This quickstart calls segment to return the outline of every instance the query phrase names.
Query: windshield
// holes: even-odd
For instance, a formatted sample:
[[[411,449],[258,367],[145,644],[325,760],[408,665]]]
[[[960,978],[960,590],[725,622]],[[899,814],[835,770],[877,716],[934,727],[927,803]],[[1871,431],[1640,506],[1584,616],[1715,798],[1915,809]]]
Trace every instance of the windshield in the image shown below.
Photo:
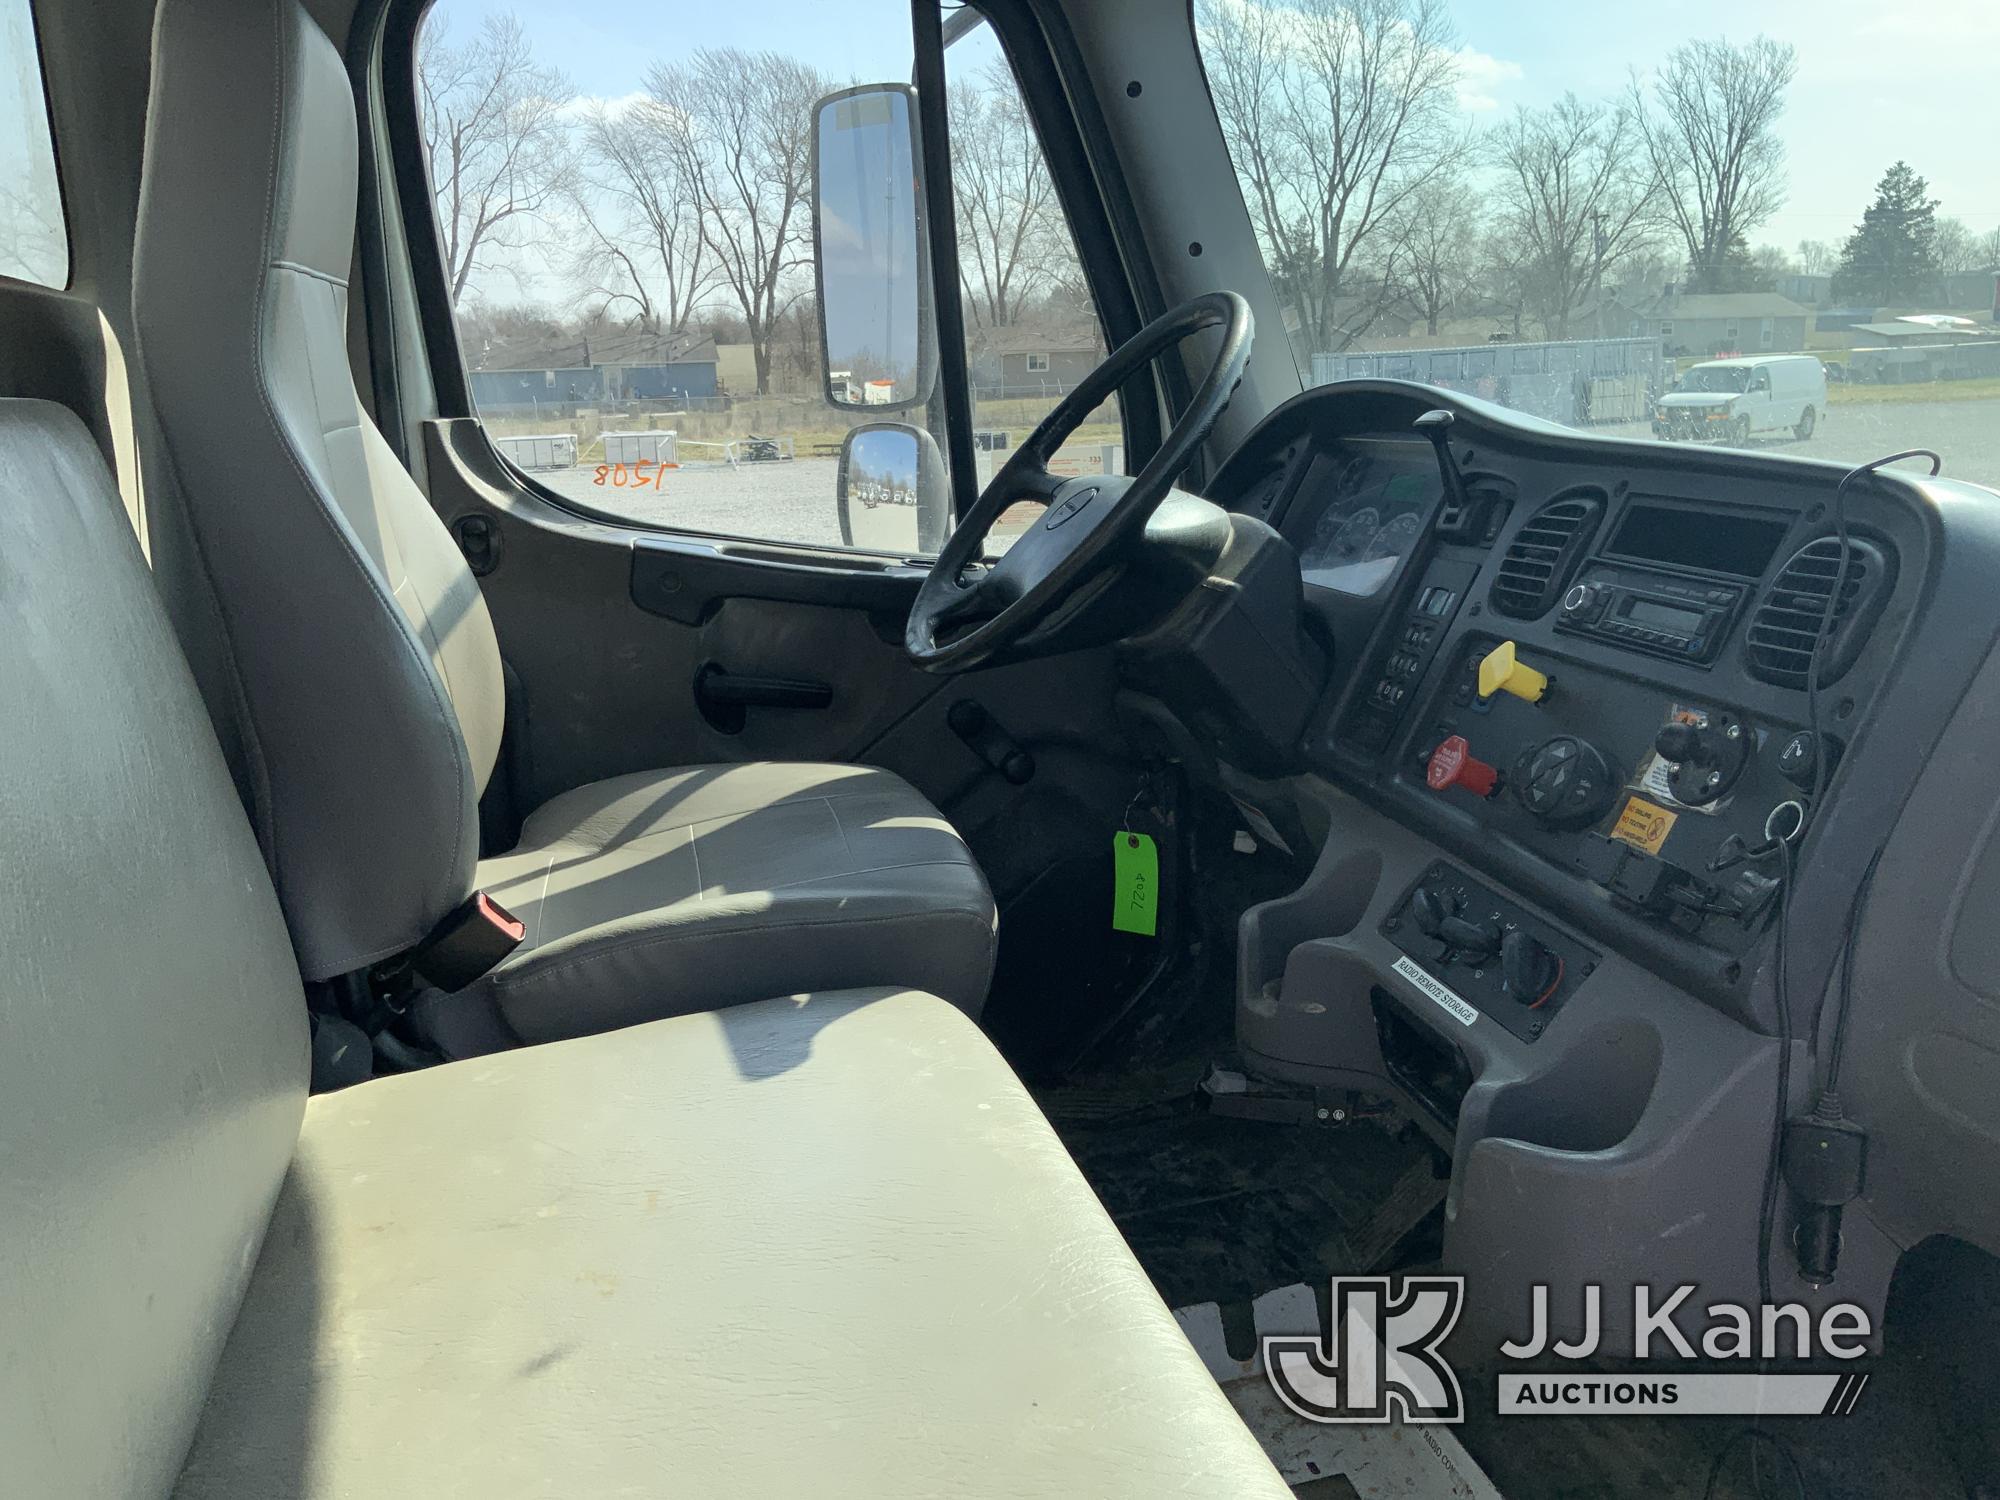
[[[1747,382],[1746,372],[1740,367],[1696,366],[1687,371],[1680,381],[1679,388],[1684,391],[1699,393],[1739,393],[1745,390]]]
[[[1938,451],[1946,474],[2000,488],[2000,203],[1990,165],[2000,108],[1985,75],[2000,32],[2000,8],[1933,5],[1886,13],[1849,0],[1760,10],[1768,35],[1713,34],[1701,19],[1676,23],[1649,9],[1450,4],[1442,0],[1194,0],[1194,22],[1207,79],[1303,382],[1369,377],[1413,379],[1616,437],[1708,442],[1850,463],[1917,446]],[[1675,391],[1743,394],[1711,419],[1662,399]],[[1712,360],[1803,353],[1770,382]]]

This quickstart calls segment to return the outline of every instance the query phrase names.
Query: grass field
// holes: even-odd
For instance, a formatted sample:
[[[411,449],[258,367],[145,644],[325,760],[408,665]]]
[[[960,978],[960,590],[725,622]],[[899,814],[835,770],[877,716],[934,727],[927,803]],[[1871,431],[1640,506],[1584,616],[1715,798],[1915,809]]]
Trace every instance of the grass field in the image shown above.
[[[1905,404],[2000,399],[2000,378],[1915,382],[1905,384],[1829,384],[1829,406],[1877,404]]]

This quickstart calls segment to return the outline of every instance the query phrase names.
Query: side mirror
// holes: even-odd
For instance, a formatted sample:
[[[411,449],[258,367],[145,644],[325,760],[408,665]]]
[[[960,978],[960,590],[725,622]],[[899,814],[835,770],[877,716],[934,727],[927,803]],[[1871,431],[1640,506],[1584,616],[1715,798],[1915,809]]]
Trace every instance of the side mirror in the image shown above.
[[[820,312],[826,401],[837,408],[899,411],[921,406],[930,398],[935,364],[921,162],[917,146],[914,90],[905,85],[872,85],[829,94],[815,107],[813,136],[815,264]]]
[[[868,423],[850,430],[843,443],[838,466],[837,505],[842,541],[847,546],[907,556],[928,556],[940,551],[949,528],[948,491],[942,457],[929,432],[899,423]]]

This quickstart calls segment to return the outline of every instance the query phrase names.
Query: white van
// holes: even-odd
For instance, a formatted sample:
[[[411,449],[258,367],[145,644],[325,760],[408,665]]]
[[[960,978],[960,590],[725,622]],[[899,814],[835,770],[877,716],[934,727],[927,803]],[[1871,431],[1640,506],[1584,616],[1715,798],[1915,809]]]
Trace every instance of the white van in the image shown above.
[[[1687,370],[1674,391],[1661,398],[1654,413],[1653,431],[1658,438],[1742,443],[1754,434],[1789,430],[1800,440],[1811,438],[1828,399],[1825,366],[1811,355],[1773,355],[1722,359],[1694,365]]]

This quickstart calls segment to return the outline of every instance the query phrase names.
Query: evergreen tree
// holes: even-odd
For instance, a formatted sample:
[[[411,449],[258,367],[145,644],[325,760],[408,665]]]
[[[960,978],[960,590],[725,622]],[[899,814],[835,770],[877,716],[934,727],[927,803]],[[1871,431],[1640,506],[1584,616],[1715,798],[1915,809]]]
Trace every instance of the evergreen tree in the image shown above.
[[[1900,160],[1887,171],[1878,184],[1876,198],[1844,245],[1834,280],[1834,295],[1837,300],[1892,306],[1918,303],[1933,293],[1938,276],[1936,200],[1927,196],[1927,182]]]
[[[1771,290],[1772,275],[1755,261],[1743,235],[1739,232],[1732,235],[1718,258],[1705,265],[1690,264],[1687,273],[1687,288],[1690,292],[1713,293],[1735,293]]]

